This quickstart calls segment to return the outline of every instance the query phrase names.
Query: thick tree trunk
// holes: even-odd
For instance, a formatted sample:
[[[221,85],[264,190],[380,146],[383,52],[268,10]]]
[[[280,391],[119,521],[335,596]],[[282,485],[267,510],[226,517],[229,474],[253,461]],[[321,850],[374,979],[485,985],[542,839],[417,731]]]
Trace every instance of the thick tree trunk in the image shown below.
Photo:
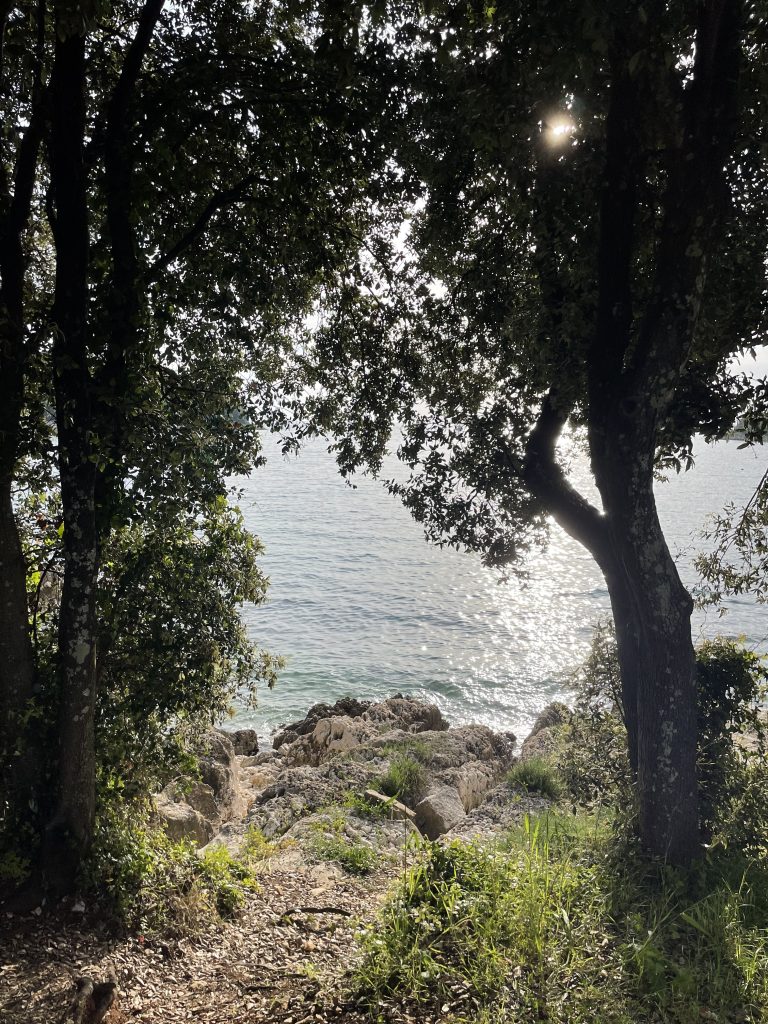
[[[638,402],[628,407],[630,414],[612,408],[602,419],[593,413],[589,436],[592,466],[604,508],[601,512],[575,491],[557,462],[554,449],[569,412],[551,391],[544,399],[537,423],[529,437],[521,478],[565,530],[591,552],[606,578],[615,618],[630,761],[637,785],[641,837],[650,852],[676,863],[688,862],[700,853],[696,770],[697,748],[695,665],[690,624],[692,601],[681,582],[661,530],[653,492],[653,463],[655,444],[653,410],[640,417]],[[520,471],[513,461],[512,472]]]
[[[631,767],[636,778],[641,837],[649,851],[674,863],[686,863],[700,854],[696,768],[697,744],[695,659],[691,637],[692,599],[683,586],[663,535],[653,493],[650,457],[632,459],[625,450],[621,467],[614,465],[601,478],[612,557],[606,577],[615,621]]]
[[[53,315],[55,323],[54,358],[59,467],[64,521],[64,547],[65,569],[59,624],[59,764],[55,810],[46,830],[44,868],[51,888],[62,891],[72,884],[77,865],[91,841],[95,815],[95,740],[96,670],[95,620],[98,549],[94,496],[96,472],[92,442],[87,303],[88,255],[87,183],[83,157],[85,130],[85,44],[78,21],[64,21],[58,27],[51,87],[52,96],[49,146],[52,190],[55,207],[56,283]]]

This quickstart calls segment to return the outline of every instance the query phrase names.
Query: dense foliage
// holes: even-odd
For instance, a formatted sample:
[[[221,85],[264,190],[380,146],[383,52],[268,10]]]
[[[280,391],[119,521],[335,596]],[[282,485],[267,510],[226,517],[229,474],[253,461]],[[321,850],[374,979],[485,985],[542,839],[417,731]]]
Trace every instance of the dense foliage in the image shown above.
[[[765,338],[768,217],[766,7],[751,0],[632,4],[558,3],[553,0],[493,5],[443,0],[418,9],[393,3],[391,24],[366,26],[369,34],[390,41],[398,69],[394,92],[403,114],[385,138],[393,162],[402,169],[402,190],[383,203],[369,259],[334,291],[335,306],[317,327],[308,368],[312,412],[338,435],[337,451],[342,468],[377,467],[394,419],[411,478],[392,485],[433,539],[479,551],[489,564],[517,565],[546,535],[552,519],[587,548],[605,577],[616,627],[629,756],[640,799],[639,827],[649,848],[683,862],[697,854],[695,667],[690,624],[692,604],[666,544],[653,497],[654,466],[690,464],[693,435],[720,438],[747,407],[754,437],[764,423],[756,412],[766,384],[733,370],[733,358]],[[577,487],[569,472],[569,442],[582,427],[598,498]],[[404,197],[412,203],[404,225]]]
[[[225,710],[236,688],[272,680],[276,662],[249,647],[236,615],[239,603],[264,599],[265,580],[256,567],[257,544],[226,504],[227,478],[259,464],[259,428],[285,424],[291,396],[283,364],[323,291],[356,260],[370,215],[370,195],[396,178],[369,129],[389,100],[375,49],[365,59],[355,53],[356,21],[327,3],[78,3],[58,0],[2,6],[0,192],[0,592],[0,830],[23,839],[32,852],[41,839],[39,879],[54,889],[68,886],[93,837],[97,775],[134,793],[152,783],[179,756],[181,740]]]
[[[768,667],[764,658],[738,641],[721,638],[701,643],[696,649],[698,706],[698,743],[697,766],[701,789],[700,824],[704,840],[710,844],[735,847],[751,856],[764,857],[768,823],[765,784],[768,780],[766,702],[768,691]],[[590,654],[572,679],[575,701],[568,725],[562,732],[554,762],[573,800],[583,806],[617,805],[630,815],[636,801],[623,721],[617,648],[613,631],[607,624],[597,627]]]

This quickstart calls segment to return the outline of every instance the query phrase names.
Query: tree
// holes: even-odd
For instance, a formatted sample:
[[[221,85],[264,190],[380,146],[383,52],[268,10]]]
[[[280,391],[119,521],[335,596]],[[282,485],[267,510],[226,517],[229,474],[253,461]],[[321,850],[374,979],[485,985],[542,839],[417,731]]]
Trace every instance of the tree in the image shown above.
[[[616,627],[624,712],[642,836],[650,852],[678,863],[699,854],[696,768],[696,681],[690,622],[692,606],[664,539],[653,495],[654,467],[689,463],[693,433],[721,437],[754,390],[752,382],[728,370],[730,358],[764,338],[766,306],[766,11],[762,4],[732,0],[630,4],[534,2],[502,4],[440,2],[415,8],[394,4],[384,30],[399,68],[397,99],[404,121],[394,122],[386,145],[401,174],[402,190],[383,211],[367,264],[335,294],[333,307],[315,333],[309,414],[337,436],[338,460],[347,472],[363,464],[376,469],[393,420],[403,430],[399,453],[413,470],[409,483],[392,485],[434,539],[481,551],[489,564],[515,563],[547,529],[549,516],[590,551],[606,579]],[[567,475],[567,437],[586,444],[599,501],[579,492]]]
[[[274,391],[282,357],[320,289],[348,260],[366,218],[365,186],[383,170],[379,153],[364,141],[354,147],[362,92],[350,85],[348,68],[356,24],[333,6],[304,2],[141,4],[37,0],[1,7],[3,130],[0,185],[0,621],[0,824],[24,819],[42,840],[42,870],[52,888],[67,888],[90,843],[94,822],[101,670],[114,645],[99,652],[114,618],[104,561],[121,535],[143,538],[143,558],[154,558],[163,532],[182,563],[204,573],[195,534],[221,530],[211,515],[231,473],[247,471],[258,459],[257,417],[280,421]],[[17,524],[23,487],[43,481],[60,494],[63,580],[56,610],[57,639],[52,678],[43,672],[30,638],[26,583],[43,566],[26,564]],[[47,762],[34,747],[44,706],[55,716]],[[227,607],[260,586],[222,585]],[[152,565],[147,563],[149,589],[162,607]],[[215,592],[202,589],[217,614]]]

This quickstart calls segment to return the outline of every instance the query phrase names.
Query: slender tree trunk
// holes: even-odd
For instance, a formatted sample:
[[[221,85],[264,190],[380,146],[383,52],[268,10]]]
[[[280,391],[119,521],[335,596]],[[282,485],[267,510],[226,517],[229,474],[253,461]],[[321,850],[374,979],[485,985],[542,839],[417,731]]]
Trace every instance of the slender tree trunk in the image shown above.
[[[12,805],[7,810],[15,820],[21,812],[27,813],[36,801],[37,759],[27,736],[24,724],[26,712],[34,695],[35,675],[29,628],[26,591],[26,570],[11,498],[11,477],[0,477],[0,822],[6,812],[5,801]]]
[[[54,233],[57,259],[54,310],[55,331],[54,358],[59,467],[64,520],[64,578],[59,625],[59,764],[55,810],[46,832],[44,866],[51,888],[62,890],[70,886],[78,863],[91,841],[95,814],[95,751],[94,728],[96,696],[95,602],[99,555],[94,500],[96,469],[92,447],[87,300],[88,250],[87,184],[83,156],[86,111],[85,72],[85,41],[76,18],[58,25],[51,89],[52,103],[49,147],[52,191],[55,206]]]
[[[653,464],[655,449],[655,412],[637,401],[618,407],[593,406],[589,437],[592,466],[604,509],[600,511],[574,490],[555,459],[555,445],[569,413],[552,392],[544,399],[537,423],[529,437],[521,478],[567,532],[585,546],[597,561],[607,582],[615,620],[630,761],[637,785],[641,838],[650,852],[675,863],[686,863],[700,854],[696,768],[697,744],[695,661],[691,638],[692,599],[683,586],[661,530],[653,490]]]
[[[12,488],[18,462],[22,412],[25,400],[27,362],[35,345],[25,335],[25,283],[27,260],[24,239],[29,222],[43,132],[44,112],[44,79],[45,5],[39,4],[34,49],[31,36],[32,105],[29,119],[16,147],[12,173],[6,156],[0,169],[0,405],[0,819],[8,810],[12,824],[36,810],[41,761],[34,723],[30,729],[26,714],[34,697],[37,681],[30,634],[26,590],[26,568],[12,502]],[[0,71],[2,67],[2,46],[7,17],[13,4],[4,3],[0,9]]]

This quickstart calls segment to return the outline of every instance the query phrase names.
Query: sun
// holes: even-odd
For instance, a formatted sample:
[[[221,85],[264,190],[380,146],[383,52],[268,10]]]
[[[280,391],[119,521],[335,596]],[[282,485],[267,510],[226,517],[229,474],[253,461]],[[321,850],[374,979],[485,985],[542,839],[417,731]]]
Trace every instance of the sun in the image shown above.
[[[545,123],[544,135],[547,142],[552,146],[559,146],[568,141],[575,129],[574,123],[566,117],[558,117],[558,118],[550,120]]]

